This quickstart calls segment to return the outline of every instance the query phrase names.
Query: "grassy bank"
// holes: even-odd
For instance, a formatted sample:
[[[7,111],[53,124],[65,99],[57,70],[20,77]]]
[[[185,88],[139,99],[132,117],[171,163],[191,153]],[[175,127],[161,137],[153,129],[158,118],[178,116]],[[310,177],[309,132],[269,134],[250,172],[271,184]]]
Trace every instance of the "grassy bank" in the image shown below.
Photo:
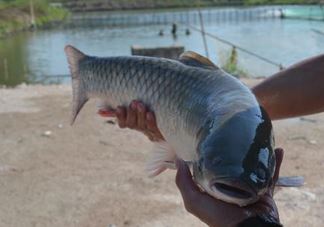
[[[300,4],[305,4],[303,5],[312,4],[318,4],[321,2],[317,0],[282,0],[244,0],[244,4],[247,5],[283,5]]]
[[[214,6],[233,6],[238,5],[242,6],[259,5],[284,4],[314,4],[320,2],[317,0],[238,0],[234,1],[224,0],[153,0],[155,1],[149,0],[55,0],[62,3],[72,11],[88,11],[111,10],[136,9],[143,9],[166,8],[189,7],[203,6],[201,7]]]
[[[46,0],[32,0],[34,1],[26,0],[0,0],[0,37],[5,37],[16,32],[36,27],[44,27],[59,22],[63,20],[67,17],[68,11],[64,9],[51,6]],[[34,17],[32,17],[32,12],[33,10]]]

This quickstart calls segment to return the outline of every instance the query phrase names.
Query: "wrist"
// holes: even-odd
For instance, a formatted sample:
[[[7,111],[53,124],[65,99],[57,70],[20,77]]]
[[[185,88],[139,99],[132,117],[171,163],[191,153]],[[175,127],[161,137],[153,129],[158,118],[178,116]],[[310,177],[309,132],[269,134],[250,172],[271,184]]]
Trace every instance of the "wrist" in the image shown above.
[[[237,225],[237,227],[251,227],[249,226],[258,227],[283,227],[282,223],[281,225],[279,219],[269,216],[256,216],[254,217],[250,217],[246,219]]]

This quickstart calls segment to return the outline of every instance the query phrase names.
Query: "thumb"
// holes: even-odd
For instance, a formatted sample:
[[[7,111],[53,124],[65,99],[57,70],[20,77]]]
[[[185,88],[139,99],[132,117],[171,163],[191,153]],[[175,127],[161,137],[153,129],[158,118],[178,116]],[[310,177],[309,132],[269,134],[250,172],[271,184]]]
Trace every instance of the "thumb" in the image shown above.
[[[202,194],[199,188],[193,180],[190,170],[185,161],[181,160],[176,160],[177,171],[176,178],[176,184],[180,191],[185,203],[188,201],[191,201],[201,194]]]

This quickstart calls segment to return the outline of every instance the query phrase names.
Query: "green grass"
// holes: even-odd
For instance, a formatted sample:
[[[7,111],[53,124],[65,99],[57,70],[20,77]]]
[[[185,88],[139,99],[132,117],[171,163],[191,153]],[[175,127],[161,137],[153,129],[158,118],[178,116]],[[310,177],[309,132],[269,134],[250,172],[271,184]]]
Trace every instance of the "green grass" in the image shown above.
[[[266,5],[273,4],[310,4],[319,3],[319,0],[237,0],[233,1],[229,0],[154,0],[154,4],[163,6],[184,7],[194,7],[199,5],[202,6],[228,5],[258,5],[262,4]],[[127,4],[131,5],[135,3],[140,3],[143,5],[150,5],[152,2],[152,0],[110,0],[109,2],[113,4]],[[65,3],[70,2],[79,2],[83,3],[90,2],[103,2],[103,0],[54,0],[57,2],[61,2]]]
[[[281,4],[285,5],[294,4],[315,4],[320,2],[317,0],[244,0],[244,4],[247,5],[274,5]]]
[[[0,37],[3,37],[9,34],[29,28],[31,26],[30,7],[30,0],[0,0]],[[35,15],[35,25],[38,27],[42,27],[54,22],[63,21],[68,15],[68,11],[64,9],[60,8],[51,7],[47,0],[33,0],[33,3]]]
[[[45,26],[49,23],[53,22],[62,21],[67,17],[68,13],[66,10],[60,8],[50,7],[45,7],[47,8],[42,8],[42,13],[40,16],[36,17],[36,25],[39,27]]]
[[[238,78],[244,77],[248,77],[248,74],[242,69],[238,66],[238,57],[237,50],[234,48],[233,48],[225,61],[225,64],[220,67],[225,71]]]

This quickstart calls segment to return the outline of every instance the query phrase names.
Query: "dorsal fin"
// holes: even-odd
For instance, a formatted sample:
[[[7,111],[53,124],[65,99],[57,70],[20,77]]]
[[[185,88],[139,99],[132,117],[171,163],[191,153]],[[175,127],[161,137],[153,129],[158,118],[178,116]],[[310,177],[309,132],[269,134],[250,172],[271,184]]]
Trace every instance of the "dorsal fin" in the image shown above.
[[[195,67],[200,67],[208,69],[215,70],[219,69],[220,68],[213,63],[207,58],[195,52],[191,51],[187,51],[180,55],[179,60],[181,62],[184,64]]]

